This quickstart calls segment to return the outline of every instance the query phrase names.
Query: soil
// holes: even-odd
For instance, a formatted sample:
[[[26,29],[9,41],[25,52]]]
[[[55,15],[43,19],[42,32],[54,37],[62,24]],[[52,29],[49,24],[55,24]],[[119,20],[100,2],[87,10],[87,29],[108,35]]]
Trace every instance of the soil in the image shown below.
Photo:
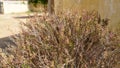
[[[21,18],[26,15],[28,14],[0,14],[0,48],[4,48],[8,45],[5,43],[11,43],[10,38],[11,37],[15,35],[15,34],[19,34],[20,30],[20,23],[24,21],[25,23],[25,18]]]

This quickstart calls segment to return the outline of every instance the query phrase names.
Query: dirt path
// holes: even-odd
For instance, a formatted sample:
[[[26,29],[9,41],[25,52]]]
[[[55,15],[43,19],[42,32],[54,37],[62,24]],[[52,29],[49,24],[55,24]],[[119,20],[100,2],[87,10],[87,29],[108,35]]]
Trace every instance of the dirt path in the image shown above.
[[[19,21],[13,18],[12,15],[0,15],[0,38],[6,37],[11,35],[16,34],[18,33],[19,23]]]
[[[1,14],[0,17],[0,48],[2,48],[6,46],[6,42],[9,42],[10,41],[9,38],[11,36],[19,33],[20,29],[20,21],[25,21],[25,19],[18,19],[14,17],[17,17],[25,15],[23,14],[3,14],[5,15]]]

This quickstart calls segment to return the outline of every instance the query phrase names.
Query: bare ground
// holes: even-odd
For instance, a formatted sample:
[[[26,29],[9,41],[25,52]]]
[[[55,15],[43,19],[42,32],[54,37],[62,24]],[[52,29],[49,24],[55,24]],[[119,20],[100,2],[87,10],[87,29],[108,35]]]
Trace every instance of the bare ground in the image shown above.
[[[0,14],[0,48],[4,48],[8,45],[6,44],[13,44],[12,41],[10,41],[9,37],[11,37],[15,35],[15,34],[19,34],[20,28],[20,23],[21,21],[25,21],[25,18],[18,18],[16,17],[21,17],[27,14]]]

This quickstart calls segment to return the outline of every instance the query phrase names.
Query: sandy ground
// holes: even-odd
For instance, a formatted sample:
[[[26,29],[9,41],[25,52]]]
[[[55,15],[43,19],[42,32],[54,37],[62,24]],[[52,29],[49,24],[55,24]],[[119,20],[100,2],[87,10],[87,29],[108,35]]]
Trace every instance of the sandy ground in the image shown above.
[[[18,33],[19,23],[19,21],[15,19],[10,15],[0,15],[0,38],[6,37],[16,33]]]
[[[4,48],[10,43],[12,46],[10,39],[10,37],[14,37],[13,36],[20,33],[20,24],[27,21],[25,20],[30,18],[28,17],[32,17],[35,13],[18,13],[16,14],[0,14],[0,48]],[[39,15],[43,15],[41,12]]]
[[[16,17],[21,17],[27,14],[0,14],[0,48],[5,46],[7,41],[8,43],[9,41],[9,37],[16,34],[19,34],[20,28],[20,21],[25,21],[25,18],[18,18]]]

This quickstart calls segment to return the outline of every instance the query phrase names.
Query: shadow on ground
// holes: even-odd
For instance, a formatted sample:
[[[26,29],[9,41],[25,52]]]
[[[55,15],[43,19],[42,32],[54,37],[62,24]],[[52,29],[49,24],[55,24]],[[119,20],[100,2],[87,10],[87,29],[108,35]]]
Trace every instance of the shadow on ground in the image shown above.
[[[12,35],[12,36],[1,38],[0,39],[0,48],[5,49],[7,47],[9,46],[7,45],[16,46],[15,43],[10,39],[12,38],[16,35]]]
[[[28,16],[18,16],[13,18],[20,19],[26,19],[36,17],[32,15],[33,16],[30,15]],[[41,15],[37,16],[40,17],[41,17]]]
[[[19,19],[19,18],[22,19],[26,19],[24,18],[28,19],[26,18],[31,18],[35,16],[19,16],[17,17],[13,17]]]

